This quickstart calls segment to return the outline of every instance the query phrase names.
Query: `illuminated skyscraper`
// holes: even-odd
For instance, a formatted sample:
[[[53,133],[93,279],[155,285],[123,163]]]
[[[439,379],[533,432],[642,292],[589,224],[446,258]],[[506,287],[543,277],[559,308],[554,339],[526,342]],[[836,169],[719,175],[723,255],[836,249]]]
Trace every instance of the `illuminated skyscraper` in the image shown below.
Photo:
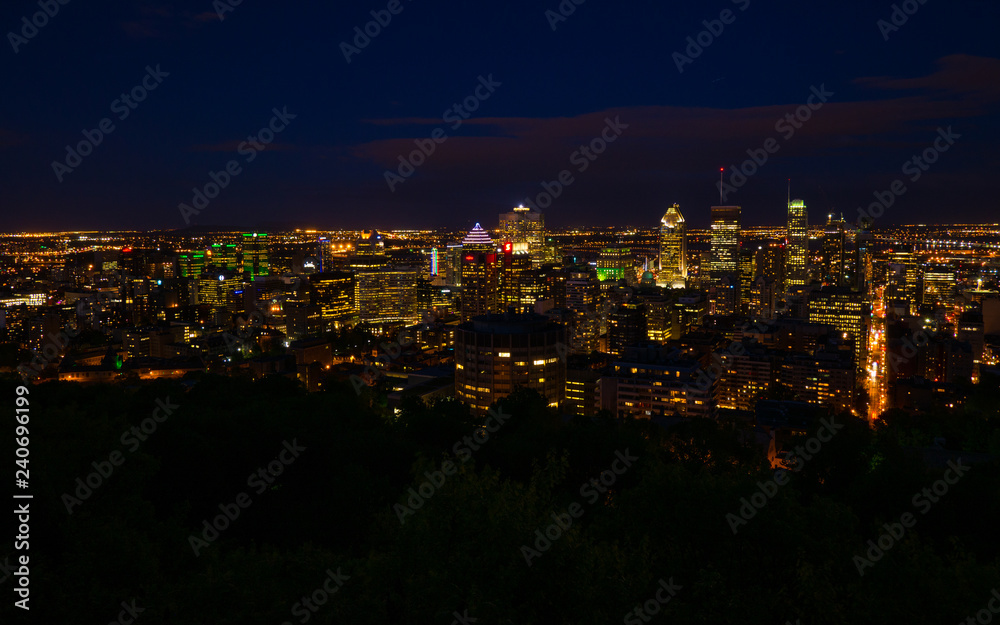
[[[392,325],[417,323],[418,319],[416,286],[420,271],[417,267],[393,266],[384,252],[384,243],[380,234],[374,230],[370,233],[365,232],[355,245],[356,255],[350,258],[349,267],[356,277],[355,302],[360,322],[379,328]]]
[[[923,273],[922,288],[922,305],[950,309],[955,305],[954,287],[958,284],[954,269],[946,265],[935,264],[927,267]]]
[[[268,248],[269,239],[266,233],[254,233],[243,233],[243,271],[253,277],[258,276],[266,276],[270,274],[270,270]]]
[[[218,243],[211,245],[210,252],[211,256],[210,265],[217,269],[233,272],[241,272],[242,270],[238,263],[237,245],[233,244],[225,244]]]
[[[827,286],[811,294],[809,298],[809,322],[833,325],[837,330],[852,338],[854,342],[855,363],[862,370],[866,361],[868,330],[871,317],[871,306],[860,293],[849,288]]]
[[[711,250],[710,275],[715,279],[730,275],[738,275],[738,255],[740,236],[740,226],[741,206],[712,206],[711,211]]]
[[[684,288],[686,284],[687,273],[686,254],[687,247],[686,238],[686,223],[678,204],[674,204],[667,211],[661,220],[660,233],[659,260],[659,283],[674,288]]]
[[[352,321],[358,316],[355,302],[356,292],[356,278],[351,272],[325,272],[311,275],[309,279],[309,304],[320,307],[321,319],[324,331],[338,329]]]
[[[544,214],[537,210],[533,211],[529,208],[522,205],[507,213],[499,214],[499,223],[498,236],[505,241],[511,241],[514,245],[514,253],[526,252],[530,255],[533,266],[537,268],[545,263],[554,261],[550,248],[546,246]]]
[[[845,251],[846,245],[846,223],[843,218],[837,219],[830,213],[823,238],[822,247],[823,269],[824,273],[823,280],[826,285],[833,286],[843,286],[847,272]]]
[[[787,254],[786,285],[790,287],[808,284],[808,249],[809,241],[807,208],[803,200],[797,199],[788,202],[787,227],[787,237],[788,241]]]
[[[206,268],[206,261],[204,252],[184,252],[179,254],[179,258],[180,272],[181,276],[189,278],[199,278]]]
[[[740,238],[740,226],[741,206],[713,206],[711,210],[711,258],[709,268],[710,279],[711,309],[713,314],[724,315],[736,313],[740,303],[738,265]]]
[[[498,312],[499,294],[499,261],[494,242],[478,222],[462,241],[462,296],[461,317],[463,321],[468,321],[477,316]]]
[[[535,275],[532,270],[532,263],[530,255],[525,251],[515,252],[514,243],[506,240],[501,248],[499,285],[500,291],[498,308],[505,311],[511,307],[515,307],[520,312],[522,307],[529,307],[529,312],[535,301],[533,285]]]

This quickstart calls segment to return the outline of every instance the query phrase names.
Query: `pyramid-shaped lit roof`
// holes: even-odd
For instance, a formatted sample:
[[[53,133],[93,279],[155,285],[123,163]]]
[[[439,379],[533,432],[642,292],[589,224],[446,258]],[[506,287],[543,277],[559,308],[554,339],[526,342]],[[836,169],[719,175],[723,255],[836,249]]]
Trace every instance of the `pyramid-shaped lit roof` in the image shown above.
[[[480,224],[476,223],[474,227],[463,240],[463,245],[492,245],[493,241],[486,231],[482,228]]]

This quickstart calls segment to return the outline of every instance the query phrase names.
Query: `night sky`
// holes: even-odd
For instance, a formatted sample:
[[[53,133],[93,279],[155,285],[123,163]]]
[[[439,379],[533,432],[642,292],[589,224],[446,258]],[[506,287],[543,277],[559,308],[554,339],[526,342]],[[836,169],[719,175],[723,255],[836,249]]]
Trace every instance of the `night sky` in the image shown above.
[[[891,19],[892,2],[720,0],[699,3],[587,0],[551,28],[560,2],[475,2],[403,0],[387,26],[347,62],[343,48],[389,1],[292,3],[245,0],[219,18],[219,2],[69,2],[29,39],[18,40],[24,22],[40,10],[37,1],[7,0],[0,11],[4,88],[0,107],[0,231],[186,227],[179,208],[234,159],[241,171],[191,222],[192,226],[362,228],[468,227],[477,221],[494,228],[498,214],[539,193],[565,169],[574,179],[545,211],[550,226],[655,225],[669,204],[678,203],[693,226],[707,225],[709,206],[719,203],[718,168],[742,163],[771,136],[780,148],[725,203],[743,205],[745,224],[783,224],[787,179],[792,178],[792,195],[806,200],[814,224],[834,210],[850,218],[899,178],[908,189],[886,212],[880,223],[1000,221],[996,180],[1000,165],[1000,4],[992,0],[928,0],[885,38],[877,22]],[[440,127],[447,137],[412,175],[390,190],[384,174]],[[915,183],[902,171],[906,161],[934,145],[938,127],[961,135]],[[72,172],[55,173],[53,161],[67,162],[66,145],[76,145],[106,117],[115,127]],[[674,56],[726,9],[732,23],[680,73]],[[774,126],[822,86],[834,95],[788,138]],[[270,122],[277,107],[296,116],[254,160],[239,145]],[[583,172],[577,149],[602,134],[608,117],[628,126]],[[149,66],[168,74],[125,118],[120,96],[141,84]],[[442,118],[492,76],[493,86],[461,126]]]

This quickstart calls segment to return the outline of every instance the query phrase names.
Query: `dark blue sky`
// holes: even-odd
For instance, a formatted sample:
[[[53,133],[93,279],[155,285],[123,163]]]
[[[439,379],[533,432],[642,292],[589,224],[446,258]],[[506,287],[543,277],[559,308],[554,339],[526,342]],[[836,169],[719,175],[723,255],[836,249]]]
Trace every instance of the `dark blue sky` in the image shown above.
[[[282,3],[245,0],[220,21],[212,1],[99,3],[72,0],[14,52],[10,34],[40,10],[37,1],[8,0],[0,11],[4,89],[0,106],[0,229],[179,228],[186,225],[178,207],[235,159],[241,172],[191,221],[192,225],[356,227],[464,227],[478,221],[494,227],[497,213],[543,191],[541,184],[570,169],[574,180],[545,211],[551,225],[655,225],[667,206],[677,201],[694,226],[707,224],[708,207],[718,202],[718,167],[741,163],[772,136],[779,149],[727,202],[742,204],[747,223],[782,223],[787,177],[816,222],[831,209],[851,216],[899,178],[906,160],[932,146],[940,126],[962,135],[885,213],[882,223],[1000,220],[994,181],[1000,168],[1000,5],[992,0],[928,0],[886,41],[877,23],[893,13],[892,2],[768,2],[749,0],[689,3],[585,1],[553,31],[545,10],[558,10],[559,1],[484,3],[402,1],[402,11],[348,64],[340,47],[388,1]],[[411,177],[390,191],[384,173],[439,127],[449,136]],[[60,183],[52,161],[66,162],[66,145],[78,143],[107,117],[116,128]],[[735,20],[680,73],[672,55],[728,8]],[[275,106],[297,116],[252,163],[238,145],[270,122]],[[156,65],[170,74],[123,120],[111,105]],[[787,140],[774,126],[821,85],[834,94]],[[500,83],[458,129],[441,120],[447,109],[476,93],[480,75]],[[607,117],[629,125],[582,173],[577,147],[601,135]]]

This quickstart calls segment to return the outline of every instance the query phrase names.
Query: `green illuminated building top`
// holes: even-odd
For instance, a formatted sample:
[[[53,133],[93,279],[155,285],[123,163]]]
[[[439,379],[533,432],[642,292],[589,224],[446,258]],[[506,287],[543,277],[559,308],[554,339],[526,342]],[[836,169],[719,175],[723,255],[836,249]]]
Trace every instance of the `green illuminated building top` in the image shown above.
[[[270,272],[268,249],[268,233],[243,233],[243,271],[251,276],[267,276]]]

